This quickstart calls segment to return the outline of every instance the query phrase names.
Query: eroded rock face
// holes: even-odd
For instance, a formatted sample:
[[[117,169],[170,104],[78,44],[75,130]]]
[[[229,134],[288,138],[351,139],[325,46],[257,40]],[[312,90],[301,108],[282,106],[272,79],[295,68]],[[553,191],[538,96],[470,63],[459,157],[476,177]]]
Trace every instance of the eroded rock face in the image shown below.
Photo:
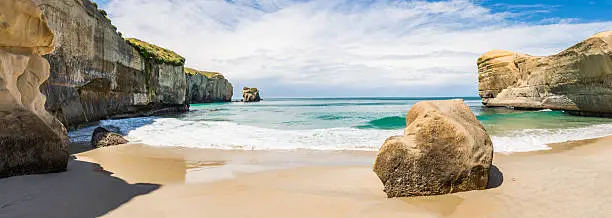
[[[47,98],[46,108],[68,127],[73,127],[90,122],[117,116],[134,116],[150,114],[160,110],[177,111],[184,111],[186,82],[183,73],[182,66],[173,66],[155,63],[145,59],[142,55],[122,38],[110,21],[95,5],[88,0],[31,0],[41,8],[49,23],[49,27],[56,36],[55,42],[56,50],[52,53],[45,56],[51,64],[51,75],[48,81],[42,86],[42,91]]]
[[[185,100],[187,88],[187,84],[186,79],[184,75],[184,66],[176,66],[168,64],[151,63],[151,69],[152,81],[153,89],[155,93],[153,101],[159,103],[166,105],[181,105],[185,103]]]
[[[387,139],[380,149],[374,165],[374,171],[381,180],[388,197],[396,197],[437,195],[463,191],[486,189],[488,181],[489,171],[492,163],[493,151],[491,139],[467,105],[461,100],[446,100],[444,101],[425,101],[415,104],[408,113],[406,120],[407,125],[403,136],[393,136]]]
[[[215,77],[209,78],[206,76],[197,74],[195,75],[186,75],[187,79],[188,89],[188,95],[187,97],[190,103],[199,103],[222,102],[228,102],[232,100],[233,92],[233,87],[231,83],[226,79],[222,77]]]
[[[49,63],[40,56],[52,51],[54,35],[49,29],[40,9],[29,0],[2,0],[0,4],[0,143],[0,177],[30,174],[56,172],[64,171],[67,167],[68,155],[68,140],[66,131],[62,124],[44,109],[45,97],[39,91],[40,86],[49,76]]]
[[[96,147],[96,148],[125,144],[129,143],[129,141],[122,137],[120,134],[112,132],[102,127],[97,127],[93,132],[91,142],[92,146]]]
[[[606,31],[593,36],[573,46],[558,54],[545,57],[536,57],[514,52],[497,50],[485,53],[478,59],[479,79],[479,93],[483,100],[483,104],[487,106],[503,106],[534,109],[549,109],[566,110],[574,113],[586,115],[612,115],[612,31]]]
[[[256,88],[254,88],[244,87],[242,91],[243,99],[244,102],[257,102],[261,101],[261,100],[258,89]]]

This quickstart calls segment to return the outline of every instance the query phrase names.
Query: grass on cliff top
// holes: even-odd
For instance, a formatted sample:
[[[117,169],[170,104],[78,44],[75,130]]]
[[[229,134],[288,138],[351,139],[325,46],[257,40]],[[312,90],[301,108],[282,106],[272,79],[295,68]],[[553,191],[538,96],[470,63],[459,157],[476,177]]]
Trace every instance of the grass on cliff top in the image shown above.
[[[244,93],[254,93],[259,91],[257,90],[259,89],[255,88],[244,87],[243,90]]]
[[[223,78],[225,77],[221,74],[217,72],[200,71],[192,68],[185,68],[185,74],[192,76],[198,74],[202,75],[210,79],[215,78],[225,79]]]
[[[179,55],[172,51],[152,44],[133,38],[127,38],[127,42],[139,51],[141,55],[142,55],[147,59],[153,59],[157,63],[164,64],[168,64],[178,66],[182,66],[185,62],[185,58]]]

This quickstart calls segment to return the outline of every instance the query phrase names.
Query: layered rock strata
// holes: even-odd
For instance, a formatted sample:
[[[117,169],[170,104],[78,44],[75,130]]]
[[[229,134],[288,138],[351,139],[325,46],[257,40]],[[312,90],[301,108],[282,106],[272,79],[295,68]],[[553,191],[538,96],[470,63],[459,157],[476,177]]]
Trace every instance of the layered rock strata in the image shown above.
[[[612,31],[606,31],[595,35],[555,55],[543,57],[532,56],[515,52],[499,50],[491,51],[484,54],[477,61],[479,76],[479,94],[482,98],[483,104],[487,106],[501,106],[531,109],[545,109],[564,110],[576,114],[585,115],[608,116],[612,115]]]
[[[58,49],[44,57],[50,62],[51,76],[41,89],[48,99],[45,107],[68,127],[73,127],[90,122],[112,117],[147,115],[162,111],[184,111],[188,108],[185,103],[186,82],[183,71],[184,58],[180,63],[173,62],[167,63],[145,56],[121,36],[106,16],[106,13],[88,0],[33,0],[42,10],[48,19],[50,28],[56,37],[54,45]]]
[[[189,103],[199,103],[222,102],[229,102],[232,100],[233,92],[233,86],[224,76],[219,73],[213,72],[201,71],[190,68],[185,68],[185,73],[187,80],[187,99]]]

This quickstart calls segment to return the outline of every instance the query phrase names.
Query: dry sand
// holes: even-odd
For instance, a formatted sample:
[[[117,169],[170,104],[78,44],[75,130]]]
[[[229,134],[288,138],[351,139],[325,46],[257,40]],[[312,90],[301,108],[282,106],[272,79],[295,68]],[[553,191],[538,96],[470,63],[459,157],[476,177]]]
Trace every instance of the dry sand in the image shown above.
[[[612,137],[558,144],[548,151],[514,154],[495,154],[494,165],[500,170],[493,172],[490,189],[441,196],[388,199],[382,190],[382,185],[371,169],[376,152],[288,151],[229,151],[125,145],[94,150],[78,154],[66,173],[18,177],[0,180],[0,217],[41,217],[90,217],[103,215],[107,217],[608,217],[612,216],[612,189],[608,184],[612,179]],[[100,164],[111,176],[91,170],[99,168],[92,162]]]

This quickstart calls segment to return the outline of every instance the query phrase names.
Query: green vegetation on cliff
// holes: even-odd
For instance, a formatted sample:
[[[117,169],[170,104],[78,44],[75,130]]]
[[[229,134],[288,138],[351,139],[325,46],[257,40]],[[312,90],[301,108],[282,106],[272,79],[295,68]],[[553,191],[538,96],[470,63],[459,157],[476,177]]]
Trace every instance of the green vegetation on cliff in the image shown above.
[[[223,78],[225,77],[221,74],[217,72],[200,71],[192,68],[185,68],[185,74],[192,76],[198,74],[202,75],[210,79],[215,78],[225,79]]]
[[[243,93],[255,93],[259,91],[257,90],[259,89],[255,88],[244,87],[243,89]]]
[[[141,55],[147,59],[153,59],[157,63],[164,64],[168,64],[178,66],[184,65],[185,61],[185,58],[179,55],[172,51],[152,44],[133,38],[127,38],[127,42],[139,51]]]

